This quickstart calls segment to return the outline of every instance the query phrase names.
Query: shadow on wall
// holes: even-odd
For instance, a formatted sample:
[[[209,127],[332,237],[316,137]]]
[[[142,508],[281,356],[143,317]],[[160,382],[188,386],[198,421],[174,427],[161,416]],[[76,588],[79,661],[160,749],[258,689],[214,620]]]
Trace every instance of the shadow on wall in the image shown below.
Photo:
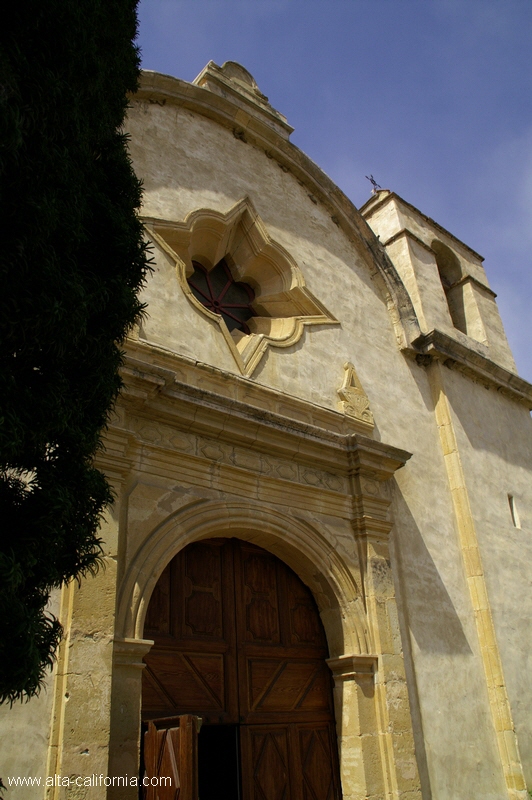
[[[471,447],[475,450],[493,453],[513,466],[521,467],[528,470],[530,466],[530,443],[532,436],[532,422],[529,410],[525,406],[521,406],[492,387],[487,389],[482,383],[471,380],[450,366],[445,364],[443,371],[448,402]],[[434,404],[425,368],[407,359],[406,361],[428,413],[434,414]]]
[[[524,406],[519,406],[511,399],[492,389],[487,389],[480,384],[470,384],[469,391],[463,391],[463,379],[460,374],[455,373],[447,376],[447,388],[449,402],[470,445],[475,451],[486,451],[494,454],[513,466],[528,470],[530,466],[530,445],[532,438],[532,422],[528,409]]]
[[[462,654],[471,654],[471,650],[455,608],[423,539],[419,529],[407,506],[399,487],[395,484],[394,499],[394,518],[402,520],[400,542],[395,528],[390,543],[396,594],[413,726],[415,745],[423,798],[431,800],[432,794],[415,668],[412,652],[410,632],[421,651],[439,655]]]
[[[397,485],[394,500],[394,517],[401,520],[401,533],[400,542],[394,540],[393,547],[400,593],[399,599],[405,614],[405,621],[420,650],[426,652],[445,655],[470,655],[472,652],[456,610],[429,551],[426,546],[418,527]]]

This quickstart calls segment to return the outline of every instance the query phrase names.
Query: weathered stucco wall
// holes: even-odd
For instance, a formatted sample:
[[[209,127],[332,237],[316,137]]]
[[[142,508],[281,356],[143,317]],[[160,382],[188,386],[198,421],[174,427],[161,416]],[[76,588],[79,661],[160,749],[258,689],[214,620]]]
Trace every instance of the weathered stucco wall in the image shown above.
[[[532,638],[532,602],[530,566],[532,555],[531,523],[532,519],[532,488],[530,477],[532,419],[526,408],[517,406],[507,398],[478,384],[466,384],[454,371],[450,371],[447,380],[450,403],[456,420],[455,424],[479,540],[503,668],[517,732],[527,784],[532,787],[532,696],[529,676],[532,672],[532,655],[530,649]],[[514,525],[508,496],[514,497],[517,519]]]
[[[5,800],[42,800],[44,793],[44,786],[47,774],[47,764],[53,706],[55,670],[47,680],[38,697],[24,703],[19,702],[10,707],[6,705],[0,706],[0,737],[1,743],[0,776],[8,790]],[[10,778],[40,778],[43,785],[17,786],[10,783]],[[49,607],[50,613],[59,614],[59,592],[54,592]]]

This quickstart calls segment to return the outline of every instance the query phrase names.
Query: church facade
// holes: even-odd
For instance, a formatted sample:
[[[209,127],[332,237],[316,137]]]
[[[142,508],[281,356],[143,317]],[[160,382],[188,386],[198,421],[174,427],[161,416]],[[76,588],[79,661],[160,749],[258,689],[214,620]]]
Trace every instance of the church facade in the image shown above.
[[[114,487],[116,500],[102,528],[107,564],[96,576],[65,588],[55,602],[66,633],[48,690],[26,705],[2,711],[0,726],[9,733],[0,775],[42,775],[42,786],[9,789],[5,798],[137,798],[141,732],[150,720],[188,715],[201,717],[199,775],[201,800],[214,792],[206,777],[216,762],[216,779],[244,800],[334,800],[525,800],[532,785],[532,599],[530,569],[532,558],[532,387],[518,376],[480,255],[395,193],[378,189],[358,211],[321,170],[290,141],[291,126],[269,103],[245,68],[231,61],[220,67],[211,62],[193,83],[146,71],[128,116],[132,159],[144,186],[143,217],[155,264],[144,293],[146,316],[125,345],[124,390],[111,420],[99,462]],[[69,784],[43,786],[48,776],[68,777]]]

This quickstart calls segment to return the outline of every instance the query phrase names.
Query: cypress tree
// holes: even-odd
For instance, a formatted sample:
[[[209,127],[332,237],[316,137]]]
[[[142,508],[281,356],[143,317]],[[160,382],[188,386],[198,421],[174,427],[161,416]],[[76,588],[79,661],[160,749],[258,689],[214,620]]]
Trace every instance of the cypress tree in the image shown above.
[[[129,93],[137,88],[140,56],[135,45],[137,0],[18,0],[0,25],[0,217],[2,221],[0,313],[0,702],[36,695],[51,664],[62,631],[59,623],[46,609],[51,590],[97,569],[101,553],[98,525],[103,511],[113,498],[104,476],[91,463],[101,443],[101,434],[120,387],[121,342],[143,310],[138,297],[148,266],[138,215],[142,190],[132,168],[122,127]]]

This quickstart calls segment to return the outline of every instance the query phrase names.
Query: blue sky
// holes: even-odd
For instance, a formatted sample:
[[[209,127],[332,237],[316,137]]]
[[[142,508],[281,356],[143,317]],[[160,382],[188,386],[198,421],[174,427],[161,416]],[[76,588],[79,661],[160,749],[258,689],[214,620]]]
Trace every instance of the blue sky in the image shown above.
[[[226,59],[240,62],[253,74],[260,88],[296,129],[290,139],[310,156],[359,207],[369,197],[371,188],[364,175],[373,174],[381,186],[395,191],[483,255],[490,285],[497,292],[500,311],[521,376],[532,382],[532,334],[530,325],[532,297],[532,0],[141,0],[139,10],[143,67],[192,81],[210,59],[221,65]]]

